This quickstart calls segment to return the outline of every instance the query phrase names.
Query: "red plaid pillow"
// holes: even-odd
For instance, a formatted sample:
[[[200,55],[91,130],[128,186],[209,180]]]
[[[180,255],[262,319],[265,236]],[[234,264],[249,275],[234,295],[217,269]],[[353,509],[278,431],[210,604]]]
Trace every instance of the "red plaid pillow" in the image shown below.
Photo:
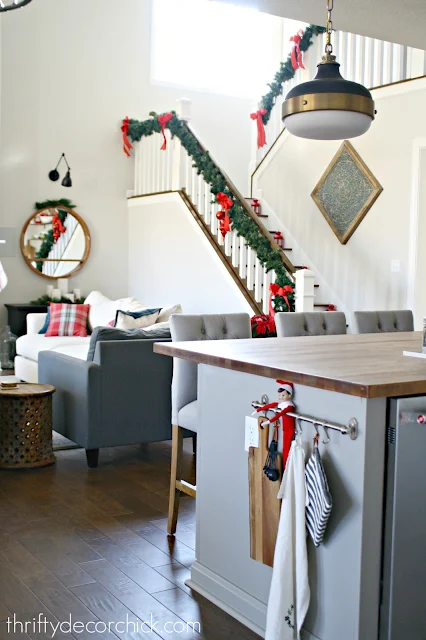
[[[90,305],[80,304],[54,303],[50,303],[50,322],[44,337],[63,336],[72,336],[87,337],[87,322]]]

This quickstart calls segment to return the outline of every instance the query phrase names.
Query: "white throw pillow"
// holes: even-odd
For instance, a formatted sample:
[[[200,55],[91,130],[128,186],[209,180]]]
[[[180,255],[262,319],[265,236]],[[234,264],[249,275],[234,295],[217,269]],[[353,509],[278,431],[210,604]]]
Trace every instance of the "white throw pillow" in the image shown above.
[[[151,331],[151,330],[155,331],[159,329],[170,329],[170,325],[169,321],[161,322],[159,324],[158,319],[155,324],[152,325],[145,328],[146,331]]]
[[[115,319],[116,313],[119,309],[124,310],[138,311],[147,308],[133,297],[122,298],[117,300],[111,300],[99,291],[92,291],[85,300],[85,304],[90,304],[90,309],[88,319],[88,324],[91,331],[98,326],[106,326]]]
[[[127,330],[132,329],[145,328],[155,324],[157,318],[159,314],[159,310],[155,310],[151,313],[147,314],[145,313],[142,315],[136,315],[139,312],[126,312],[122,310],[118,310],[116,313],[115,327],[119,329],[123,329]],[[134,313],[135,315],[131,315]]]
[[[168,321],[171,315],[173,314],[182,313],[182,308],[180,304],[176,304],[176,305],[165,307],[162,308],[159,315],[157,319],[157,323],[164,322]]]

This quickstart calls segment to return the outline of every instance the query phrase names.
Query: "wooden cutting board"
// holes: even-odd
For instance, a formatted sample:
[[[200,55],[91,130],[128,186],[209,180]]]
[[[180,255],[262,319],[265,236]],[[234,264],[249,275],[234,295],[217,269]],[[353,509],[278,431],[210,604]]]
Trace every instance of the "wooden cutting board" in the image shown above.
[[[280,514],[281,502],[277,497],[281,482],[282,470],[282,455],[278,457],[277,466],[280,472],[280,480],[273,482],[269,480],[263,471],[268,452],[269,440],[269,428],[262,429],[261,424],[265,417],[258,417],[259,437],[259,448],[249,447],[249,479],[250,501],[250,554],[251,558],[272,567]]]

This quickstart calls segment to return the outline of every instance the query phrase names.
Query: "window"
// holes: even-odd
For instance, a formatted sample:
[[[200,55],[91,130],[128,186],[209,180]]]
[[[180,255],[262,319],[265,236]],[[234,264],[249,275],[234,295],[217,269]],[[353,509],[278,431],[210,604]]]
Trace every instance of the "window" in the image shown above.
[[[247,8],[209,0],[153,0],[153,26],[151,80],[155,82],[246,98],[259,99],[266,91],[268,85],[277,70],[282,56],[282,19]]]

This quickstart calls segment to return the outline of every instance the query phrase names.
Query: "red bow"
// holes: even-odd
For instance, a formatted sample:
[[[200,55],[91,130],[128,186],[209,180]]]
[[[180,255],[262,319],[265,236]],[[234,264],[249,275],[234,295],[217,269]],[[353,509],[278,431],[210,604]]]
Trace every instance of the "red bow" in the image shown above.
[[[158,121],[161,127],[161,131],[164,139],[163,143],[160,149],[162,150],[166,150],[167,146],[167,140],[165,136],[165,127],[170,120],[172,119],[174,114],[170,112],[158,116]]]
[[[255,112],[250,114],[251,120],[257,120],[257,128],[258,132],[257,143],[258,148],[260,148],[267,144],[265,130],[263,121],[263,117],[267,112],[266,108],[262,108]]]
[[[131,143],[127,135],[128,134],[130,121],[128,117],[124,118],[122,122],[123,122],[121,129],[122,133],[123,145],[123,150],[125,154],[129,157],[130,157],[130,150],[133,148]]]
[[[54,242],[56,243],[60,237],[61,233],[65,233],[66,229],[63,224],[57,212],[56,212],[53,219],[52,223],[53,231],[52,229]]]
[[[275,315],[275,310],[272,303],[274,297],[279,296],[283,297],[287,305],[289,312],[290,310],[290,305],[287,295],[294,293],[294,288],[288,285],[281,287],[273,282],[270,286],[270,290],[269,313],[273,319]]]
[[[295,35],[290,38],[290,41],[295,42],[291,52],[291,60],[292,66],[295,71],[299,68],[304,69],[302,53],[300,47],[300,43],[302,38],[304,34],[304,30],[299,30]]]
[[[223,192],[219,192],[216,196],[217,201],[221,207],[221,211],[217,212],[216,216],[219,221],[219,228],[223,239],[225,239],[226,234],[230,231],[231,227],[231,223],[230,218],[228,212],[232,208],[233,204],[232,199]]]

